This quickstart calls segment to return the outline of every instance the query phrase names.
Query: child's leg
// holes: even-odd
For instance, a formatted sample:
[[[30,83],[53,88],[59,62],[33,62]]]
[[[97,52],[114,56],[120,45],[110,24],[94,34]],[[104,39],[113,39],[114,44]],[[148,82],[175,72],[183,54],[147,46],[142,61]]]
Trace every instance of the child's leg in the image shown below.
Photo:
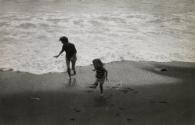
[[[93,85],[94,86],[90,86],[90,88],[96,88],[98,84],[98,83],[99,82],[97,78],[96,80]]]
[[[76,74],[75,66],[77,59],[76,54],[72,56],[74,57],[71,58],[72,67],[73,72],[74,70],[74,74]]]
[[[70,59],[66,58],[67,71],[69,76],[70,78],[71,76],[70,63]]]
[[[98,83],[98,79],[97,78],[94,84],[97,88]]]
[[[104,80],[101,80],[100,83],[100,93],[103,94],[103,88]]]

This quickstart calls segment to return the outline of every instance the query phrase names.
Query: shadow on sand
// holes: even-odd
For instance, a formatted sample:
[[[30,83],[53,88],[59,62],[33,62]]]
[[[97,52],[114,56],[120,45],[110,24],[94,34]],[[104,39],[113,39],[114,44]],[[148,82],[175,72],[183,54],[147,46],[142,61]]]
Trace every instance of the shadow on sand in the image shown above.
[[[152,68],[141,68],[141,70],[156,74],[163,76],[166,76],[178,79],[177,83],[169,84],[165,84],[161,83],[141,86],[127,86],[133,88],[128,90],[130,92],[124,93],[112,88],[105,89],[105,98],[98,97],[99,92],[87,93],[80,89],[76,89],[73,91],[68,91],[69,88],[77,86],[77,79],[67,80],[64,84],[63,80],[63,76],[53,74],[44,76],[41,76],[23,73],[9,72],[1,72],[1,84],[0,107],[0,124],[5,125],[42,125],[67,124],[65,125],[74,124],[87,125],[93,123],[99,123],[102,117],[105,121],[101,122],[114,125],[119,124],[136,124],[165,125],[191,125],[194,123],[195,109],[194,107],[195,103],[194,83],[195,79],[195,67],[192,66],[188,67],[179,65],[179,66],[166,65],[162,64],[152,64]],[[25,88],[27,87],[32,84],[37,85],[26,90]],[[12,91],[13,87],[18,87],[17,91]],[[138,93],[133,93],[132,89],[138,91]],[[166,68],[166,71],[161,71],[162,68]],[[51,79],[55,77],[55,81]]]

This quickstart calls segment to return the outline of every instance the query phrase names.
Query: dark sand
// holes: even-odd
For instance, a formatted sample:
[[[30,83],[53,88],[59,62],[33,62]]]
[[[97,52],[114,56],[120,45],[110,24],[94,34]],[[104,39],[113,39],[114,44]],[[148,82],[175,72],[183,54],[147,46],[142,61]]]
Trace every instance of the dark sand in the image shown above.
[[[106,82],[104,86],[105,90],[104,97],[100,97],[99,88],[95,89],[89,88],[89,85],[93,83],[95,79],[92,66],[81,67],[77,67],[77,75],[73,77],[70,82],[66,73],[51,73],[40,75],[36,75],[27,73],[7,71],[3,72],[0,72],[0,125],[129,125],[195,125],[195,63],[184,63],[178,62],[166,63],[144,62],[134,62],[124,61],[105,64],[109,72],[109,82]]]

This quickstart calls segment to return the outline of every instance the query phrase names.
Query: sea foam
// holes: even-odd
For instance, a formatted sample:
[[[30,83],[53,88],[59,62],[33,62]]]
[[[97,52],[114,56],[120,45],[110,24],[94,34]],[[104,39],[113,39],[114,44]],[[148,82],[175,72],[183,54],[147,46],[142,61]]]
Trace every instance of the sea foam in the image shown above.
[[[139,61],[148,61],[167,62],[172,61],[195,62],[195,43],[193,42],[195,38],[195,13],[191,12],[188,13],[174,14],[163,16],[159,16],[143,13],[116,13],[94,14],[66,15],[62,12],[50,12],[43,15],[38,13],[30,16],[29,15],[13,13],[5,14],[1,14],[0,19],[0,64],[0,68],[5,69],[10,69],[38,74],[50,72],[61,72],[65,71],[65,53],[57,59],[52,56],[58,54],[61,49],[61,43],[58,41],[60,36],[65,35],[69,37],[70,42],[74,43],[78,51],[78,60],[77,65],[83,66],[91,64],[91,61],[95,58],[100,58],[106,63],[114,61],[128,60]]]

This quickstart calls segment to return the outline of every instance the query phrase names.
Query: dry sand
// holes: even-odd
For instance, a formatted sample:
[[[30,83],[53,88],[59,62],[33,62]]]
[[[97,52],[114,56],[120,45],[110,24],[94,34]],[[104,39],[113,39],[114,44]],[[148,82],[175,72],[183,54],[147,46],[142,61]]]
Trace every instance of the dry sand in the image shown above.
[[[89,88],[89,85],[93,83],[95,79],[92,66],[77,67],[77,75],[72,78],[70,81],[66,73],[51,73],[40,75],[36,75],[28,73],[7,71],[3,72],[0,72],[0,125],[83,125],[164,125],[195,125],[195,63],[189,63],[175,62],[167,63],[145,62],[136,62],[125,61],[110,63],[105,66],[109,72],[109,82],[104,83],[104,96],[100,97],[99,88],[95,89]]]

